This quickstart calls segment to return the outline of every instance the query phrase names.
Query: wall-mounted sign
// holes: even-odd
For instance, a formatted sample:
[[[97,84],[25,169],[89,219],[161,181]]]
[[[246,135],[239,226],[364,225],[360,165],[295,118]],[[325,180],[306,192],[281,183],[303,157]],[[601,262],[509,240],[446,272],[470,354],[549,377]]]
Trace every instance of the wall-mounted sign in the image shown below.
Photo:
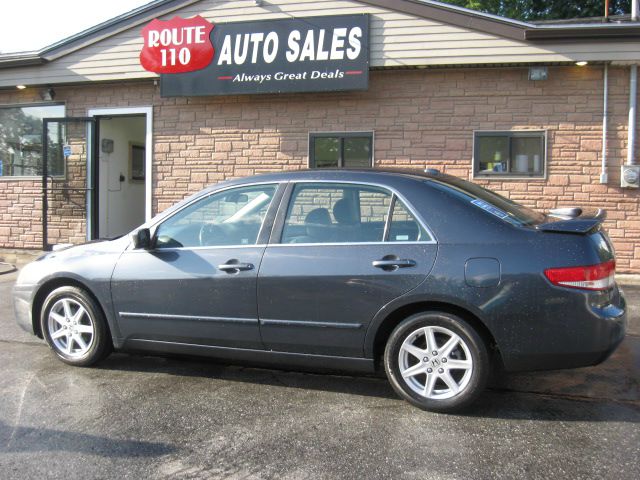
[[[367,14],[336,16],[234,23],[210,25],[210,43],[215,54],[208,58],[208,64],[196,71],[184,71],[152,70],[161,72],[161,93],[163,97],[182,96],[274,93],[360,90],[366,90],[368,86],[369,54],[369,18]],[[154,48],[158,48],[167,43],[180,47],[179,31],[170,28],[171,33],[149,33],[145,45],[145,49],[151,40]],[[148,32],[163,32],[156,27]],[[194,33],[190,39],[202,39]],[[191,53],[191,62],[197,61]],[[180,60],[179,50],[176,57]]]
[[[202,17],[197,16],[190,19],[184,19],[176,17],[168,21],[163,21],[155,19],[142,29],[142,35],[144,39],[144,45],[140,55],[140,62],[145,69],[156,73],[173,74],[196,71],[205,67],[210,64],[214,56],[214,51],[210,37],[213,25]]]

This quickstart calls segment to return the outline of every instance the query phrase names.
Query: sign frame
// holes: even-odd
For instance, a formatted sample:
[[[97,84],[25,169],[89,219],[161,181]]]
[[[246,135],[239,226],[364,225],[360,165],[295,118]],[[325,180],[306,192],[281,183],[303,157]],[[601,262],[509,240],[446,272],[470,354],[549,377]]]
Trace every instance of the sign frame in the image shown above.
[[[370,14],[352,14],[345,15],[312,17],[220,23],[215,24],[210,36],[215,52],[212,62],[203,69],[191,72],[160,75],[160,97],[214,96],[227,95],[303,93],[319,92],[368,91],[370,60]],[[261,49],[256,48],[256,43],[244,40],[253,33],[262,34],[264,39],[268,38],[272,31],[278,36],[277,51],[270,63],[265,61],[265,52],[269,53],[267,41],[263,41]],[[243,64],[234,64],[238,52],[246,52]],[[291,61],[296,43],[299,49],[297,61]],[[224,49],[224,41],[232,42],[231,51]],[[231,52],[231,64],[219,65],[222,60],[228,61]],[[291,38],[295,31],[299,33],[299,40]],[[308,43],[313,43],[313,48],[306,48]],[[362,33],[359,38],[357,28]]]

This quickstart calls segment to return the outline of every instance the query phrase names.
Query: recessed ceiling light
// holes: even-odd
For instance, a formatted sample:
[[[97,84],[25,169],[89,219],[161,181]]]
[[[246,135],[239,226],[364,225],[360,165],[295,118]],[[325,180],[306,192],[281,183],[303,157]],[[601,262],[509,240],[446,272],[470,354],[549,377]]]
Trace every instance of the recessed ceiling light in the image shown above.
[[[580,61],[576,62],[576,65],[579,66],[584,66],[588,64],[588,62],[586,61]]]
[[[26,89],[26,86],[24,85],[17,85],[17,87],[16,85],[17,89],[21,90]]]

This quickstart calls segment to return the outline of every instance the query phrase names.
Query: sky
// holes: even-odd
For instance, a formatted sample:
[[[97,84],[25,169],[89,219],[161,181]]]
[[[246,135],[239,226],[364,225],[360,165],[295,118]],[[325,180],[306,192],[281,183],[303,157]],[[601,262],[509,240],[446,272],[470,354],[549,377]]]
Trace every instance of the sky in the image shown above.
[[[36,51],[72,35],[150,2],[150,0],[4,0],[2,4],[2,13],[0,19],[0,53],[6,53],[32,51]]]

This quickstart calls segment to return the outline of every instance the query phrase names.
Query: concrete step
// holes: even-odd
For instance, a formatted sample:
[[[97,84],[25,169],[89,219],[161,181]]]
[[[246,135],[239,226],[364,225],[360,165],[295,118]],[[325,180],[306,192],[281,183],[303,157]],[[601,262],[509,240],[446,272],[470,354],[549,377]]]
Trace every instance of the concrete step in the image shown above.
[[[14,265],[19,267],[33,261],[40,256],[43,252],[39,250],[13,249],[0,249],[0,263],[6,263]]]

